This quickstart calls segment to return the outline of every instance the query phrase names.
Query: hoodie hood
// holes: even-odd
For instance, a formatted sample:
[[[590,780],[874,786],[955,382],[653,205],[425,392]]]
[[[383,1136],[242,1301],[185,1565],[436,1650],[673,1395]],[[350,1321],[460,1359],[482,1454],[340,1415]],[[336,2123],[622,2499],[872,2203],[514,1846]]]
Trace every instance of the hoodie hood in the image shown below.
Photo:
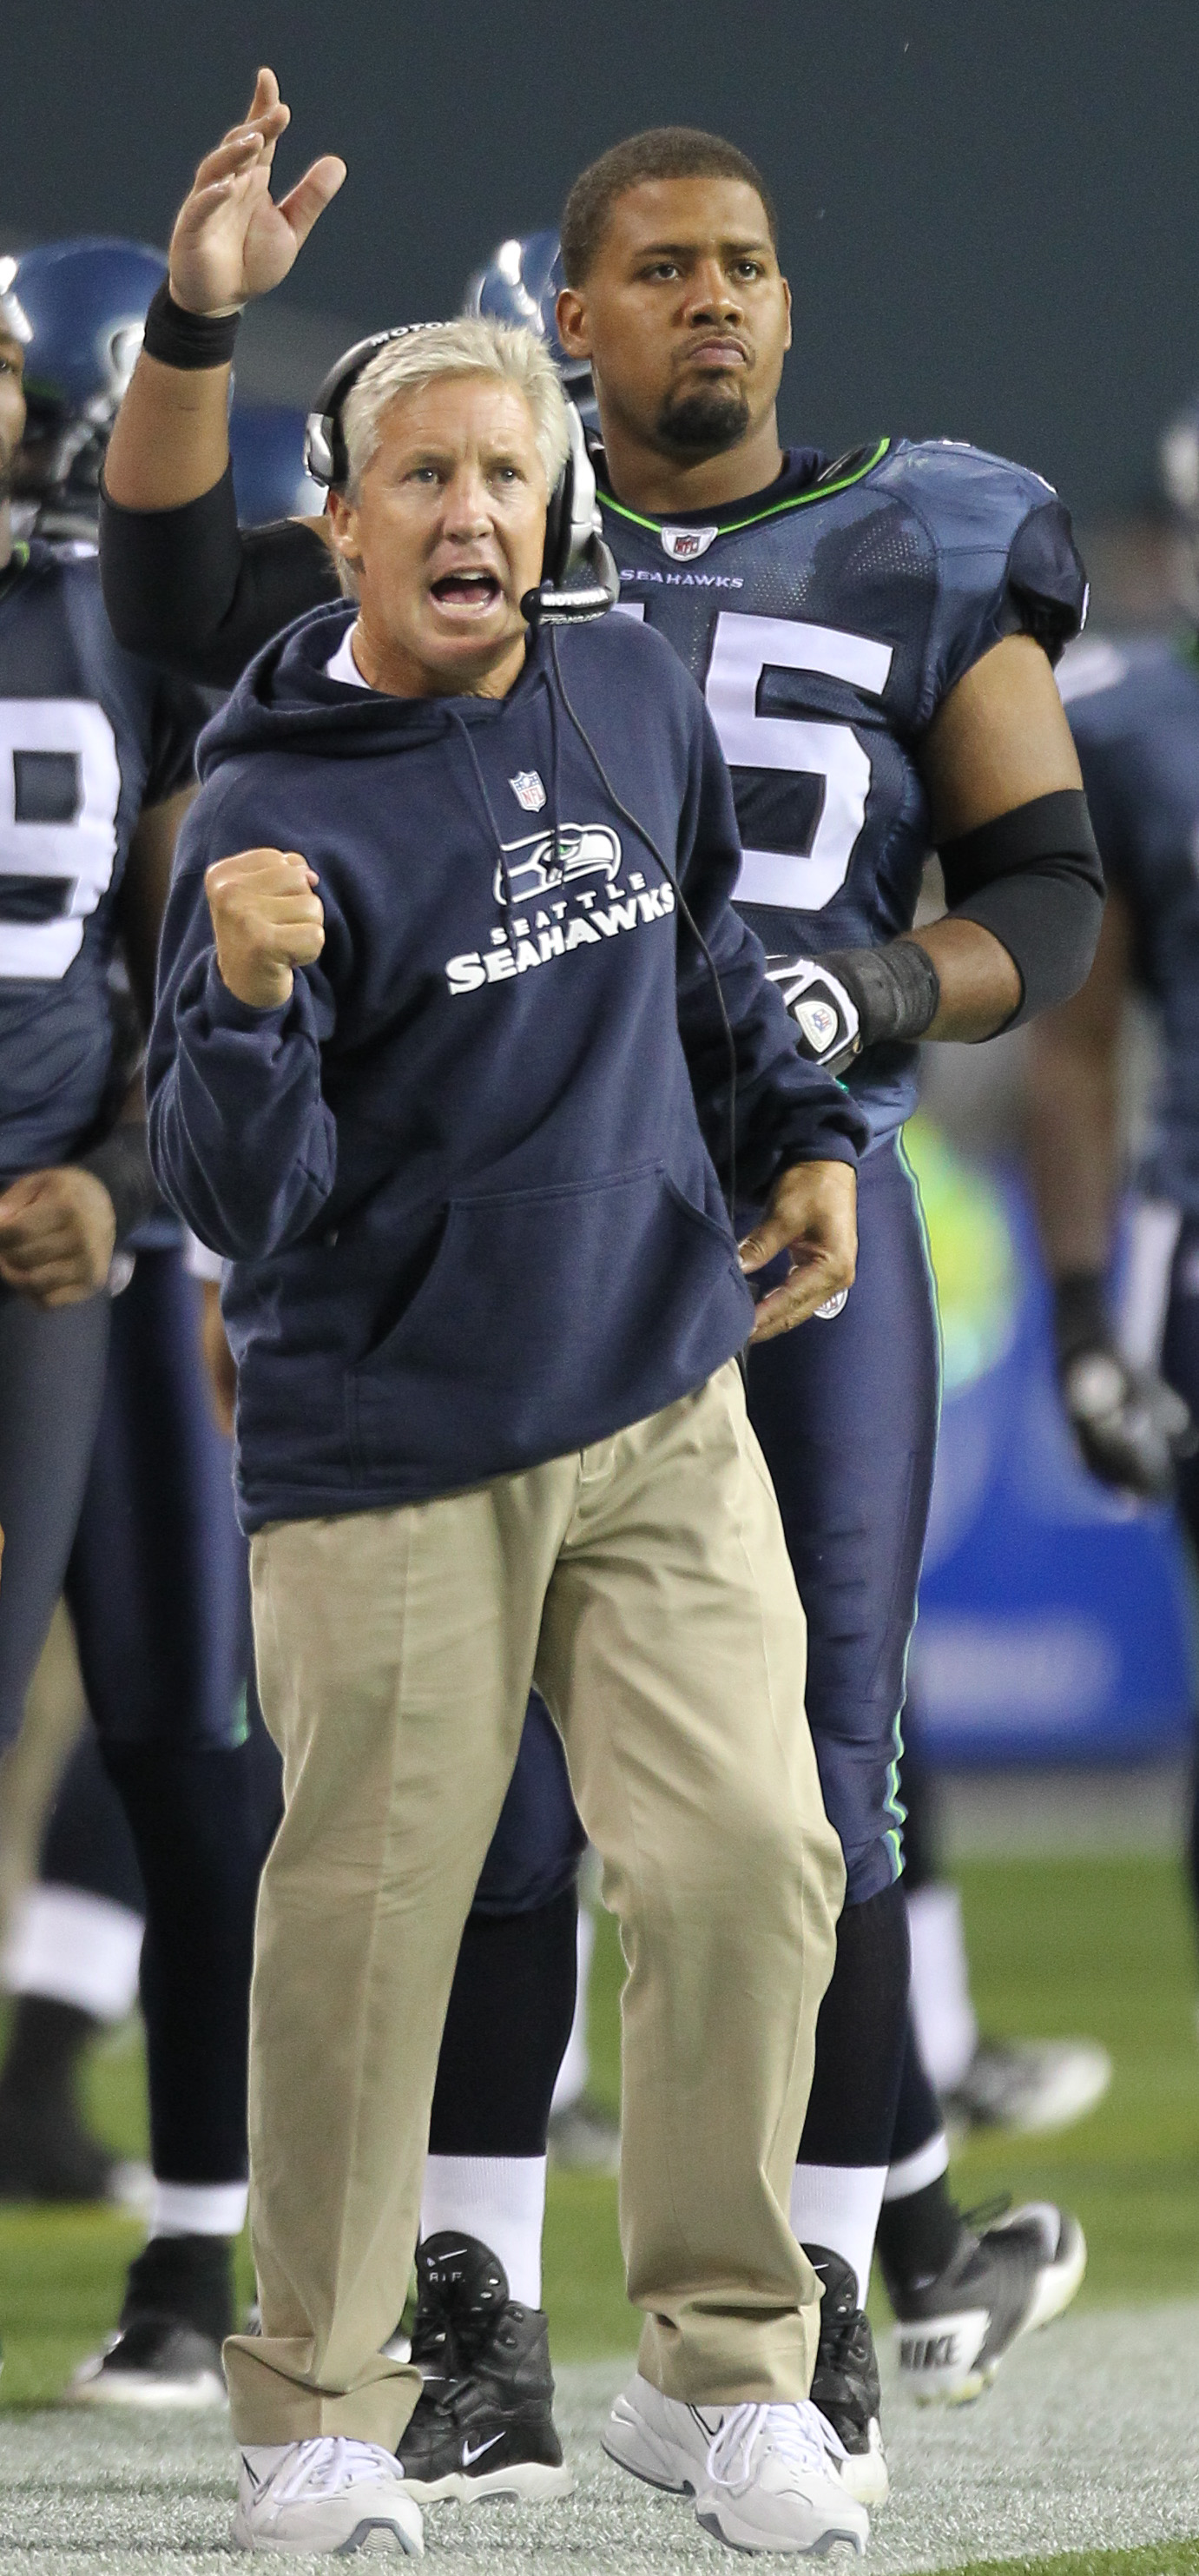
[[[550,687],[545,636],[531,636],[523,670],[511,690],[500,699],[468,695],[403,699],[330,678],[327,666],[358,614],[354,602],[338,602],[313,610],[274,638],[249,664],[226,703],[201,736],[196,759],[201,780],[206,781],[222,763],[247,752],[299,749],[337,760],[392,753],[442,740],[457,727],[490,724],[533,690]]]

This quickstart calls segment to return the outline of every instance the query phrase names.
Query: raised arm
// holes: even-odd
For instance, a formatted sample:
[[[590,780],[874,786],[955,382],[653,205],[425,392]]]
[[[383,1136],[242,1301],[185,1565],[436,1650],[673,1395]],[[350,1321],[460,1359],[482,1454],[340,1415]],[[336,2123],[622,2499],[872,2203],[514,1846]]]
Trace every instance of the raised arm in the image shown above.
[[[278,206],[270,198],[273,153],[289,118],[272,71],[259,73],[249,118],[203,161],[173,230],[170,257],[170,295],[164,338],[150,325],[150,340],[163,354],[143,349],[111,435],[101,503],[101,569],[109,618],[121,643],[192,678],[218,686],[230,686],[251,656],[290,620],[338,590],[332,559],[312,523],[296,521],[244,534],[238,528],[228,449],[230,351],[203,345],[221,337],[220,321],[286,277],[311,226],[345,179],[344,164],[330,156],[317,161]]]
[[[270,186],[275,149],[291,119],[272,69],[260,69],[248,116],[201,163],[174,225],[169,254],[171,299],[186,314],[207,317],[231,316],[285,279],[312,227],[345,180],[345,164],[335,156],[321,156],[280,203],[273,203]],[[219,482],[229,462],[227,427],[231,359],[204,367],[177,366],[142,352],[116,421],[106,458],[105,486],[112,501],[132,510],[170,510],[197,498]]]

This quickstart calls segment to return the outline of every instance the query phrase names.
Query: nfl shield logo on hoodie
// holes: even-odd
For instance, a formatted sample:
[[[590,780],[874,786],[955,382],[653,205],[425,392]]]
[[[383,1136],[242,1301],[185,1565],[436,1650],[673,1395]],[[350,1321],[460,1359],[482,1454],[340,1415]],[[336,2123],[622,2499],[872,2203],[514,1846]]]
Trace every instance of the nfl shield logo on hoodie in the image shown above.
[[[520,806],[527,812],[534,813],[543,809],[547,801],[546,790],[539,773],[533,770],[518,773],[511,778],[510,784]]]

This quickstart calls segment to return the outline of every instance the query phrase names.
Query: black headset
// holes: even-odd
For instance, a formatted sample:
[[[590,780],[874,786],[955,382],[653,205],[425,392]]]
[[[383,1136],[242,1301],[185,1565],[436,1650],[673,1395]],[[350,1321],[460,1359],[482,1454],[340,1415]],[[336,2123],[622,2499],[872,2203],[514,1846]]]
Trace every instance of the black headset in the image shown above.
[[[529,624],[565,624],[597,619],[617,603],[620,591],[619,572],[603,537],[594,473],[579,413],[568,398],[566,405],[571,450],[548,503],[541,583],[522,598],[521,609]],[[345,405],[353,386],[376,355],[392,342],[439,325],[420,323],[397,326],[369,335],[346,351],[325,377],[306,422],[305,463],[311,479],[332,489],[342,488],[350,473],[343,428]]]

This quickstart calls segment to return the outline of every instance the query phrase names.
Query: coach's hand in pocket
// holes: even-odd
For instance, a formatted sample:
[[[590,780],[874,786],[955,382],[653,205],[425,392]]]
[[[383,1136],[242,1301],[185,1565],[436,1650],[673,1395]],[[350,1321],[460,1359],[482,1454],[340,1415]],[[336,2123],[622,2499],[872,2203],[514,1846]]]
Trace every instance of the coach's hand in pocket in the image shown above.
[[[856,1207],[856,1170],[842,1161],[812,1161],[789,1167],[777,1181],[764,1217],[739,1246],[742,1271],[752,1276],[785,1251],[791,1255],[790,1275],[759,1303],[750,1341],[758,1344],[793,1328],[850,1287],[855,1275],[857,1248]]]
[[[234,996],[251,1008],[279,1009],[291,999],[294,967],[315,963],[324,945],[324,910],[316,892],[317,876],[300,854],[259,847],[216,862],[205,873],[205,889],[215,934],[217,959],[221,979]]]

